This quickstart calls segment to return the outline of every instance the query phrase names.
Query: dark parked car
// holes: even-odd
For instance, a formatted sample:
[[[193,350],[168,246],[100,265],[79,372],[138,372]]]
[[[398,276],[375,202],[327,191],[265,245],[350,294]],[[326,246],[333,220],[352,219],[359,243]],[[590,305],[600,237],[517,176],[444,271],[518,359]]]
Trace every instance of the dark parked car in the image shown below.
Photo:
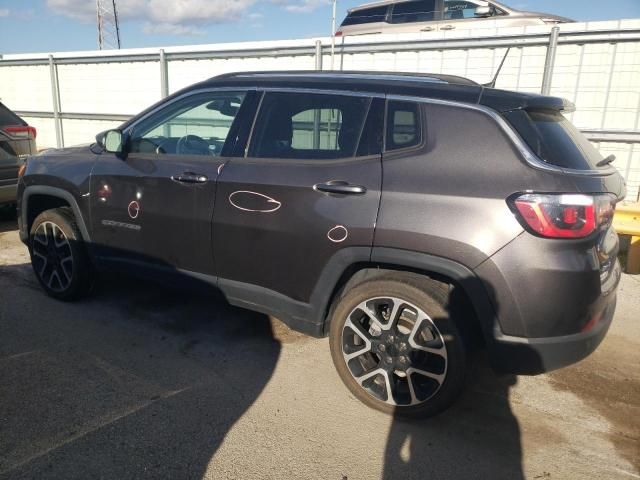
[[[26,156],[36,153],[36,129],[30,126],[23,120],[0,102],[0,205],[16,202],[16,192],[18,180],[18,172],[23,163]]]
[[[19,219],[21,239],[28,245],[37,278],[49,295],[66,301],[88,293],[95,271],[117,270],[181,283],[205,284],[222,293],[230,303],[276,316],[293,328],[316,337],[329,336],[332,356],[341,378],[354,395],[373,408],[403,415],[432,415],[452,404],[464,385],[469,349],[484,345],[495,369],[520,374],[536,374],[569,365],[590,354],[604,338],[613,316],[620,273],[617,236],[610,225],[616,203],[626,195],[622,177],[561,114],[573,106],[562,99],[490,89],[460,77],[367,73],[274,72],[228,74],[194,85],[149,108],[117,129],[98,135],[95,145],[49,152],[30,158],[19,186]]]

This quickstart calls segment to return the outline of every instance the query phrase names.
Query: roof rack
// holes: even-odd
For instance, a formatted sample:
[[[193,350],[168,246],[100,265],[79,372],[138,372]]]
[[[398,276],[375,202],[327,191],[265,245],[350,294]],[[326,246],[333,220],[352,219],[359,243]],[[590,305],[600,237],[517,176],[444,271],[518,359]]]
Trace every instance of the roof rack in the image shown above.
[[[265,71],[243,72],[227,73],[214,78],[220,79],[225,78],[253,78],[284,77],[342,79],[349,78],[367,80],[391,80],[434,83],[447,84],[470,85],[478,85],[478,83],[465,77],[442,74],[416,73],[408,72],[366,71],[322,71],[309,70],[305,71]]]

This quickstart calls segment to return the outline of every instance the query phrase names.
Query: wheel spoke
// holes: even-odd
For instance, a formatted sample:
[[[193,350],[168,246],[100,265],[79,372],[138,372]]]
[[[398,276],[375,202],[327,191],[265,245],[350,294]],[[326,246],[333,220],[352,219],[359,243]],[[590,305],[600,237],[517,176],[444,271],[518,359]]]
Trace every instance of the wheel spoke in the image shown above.
[[[357,335],[366,343],[370,345],[370,337],[369,332],[365,330],[363,326],[357,323],[354,323],[349,317],[345,323],[345,328],[349,328]]]
[[[56,226],[54,226],[53,231],[54,231],[53,235],[54,241],[55,246],[58,248],[69,245],[65,235],[64,234],[61,229],[60,229]],[[57,233],[61,233],[58,236]]]
[[[393,393],[389,376],[387,371],[381,368],[378,368],[363,375],[359,377],[355,377],[356,381],[358,382],[361,387],[364,387],[364,382],[379,375],[383,376],[385,383],[385,388],[387,396],[387,403],[394,404],[393,397]]]
[[[419,344],[416,340],[416,336],[420,330],[423,323],[428,320],[431,321],[428,317],[420,315],[416,322],[409,336],[409,343],[412,348],[436,355],[446,358],[446,348],[443,341],[441,339],[441,346],[437,348],[429,347],[424,346]]]
[[[362,302],[357,308],[367,315],[370,320],[376,324],[376,326],[382,330],[386,330],[388,328],[381,321],[378,316],[374,311],[370,309],[366,302]]]
[[[437,381],[440,386],[443,382],[446,375],[444,374],[437,374],[429,372],[424,370],[411,367],[407,371],[407,378],[410,379],[413,374],[418,374]],[[409,381],[412,382],[412,380]]]
[[[52,272],[50,276],[49,280],[47,284],[50,289],[53,289],[53,283],[54,277],[56,277],[58,281],[58,284],[61,285],[60,277],[57,271],[58,270],[52,269]]]
[[[48,239],[46,235],[46,229],[44,235],[39,234],[38,231],[35,233],[34,237],[34,241],[36,241],[42,245],[44,246],[48,246]]]

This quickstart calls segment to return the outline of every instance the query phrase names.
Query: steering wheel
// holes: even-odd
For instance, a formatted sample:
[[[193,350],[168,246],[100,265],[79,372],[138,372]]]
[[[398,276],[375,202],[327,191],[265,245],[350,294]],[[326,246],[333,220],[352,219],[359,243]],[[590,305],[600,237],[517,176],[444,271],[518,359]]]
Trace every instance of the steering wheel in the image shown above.
[[[211,155],[211,153],[208,142],[199,136],[193,135],[187,135],[182,137],[177,141],[176,150],[176,154],[191,155]]]

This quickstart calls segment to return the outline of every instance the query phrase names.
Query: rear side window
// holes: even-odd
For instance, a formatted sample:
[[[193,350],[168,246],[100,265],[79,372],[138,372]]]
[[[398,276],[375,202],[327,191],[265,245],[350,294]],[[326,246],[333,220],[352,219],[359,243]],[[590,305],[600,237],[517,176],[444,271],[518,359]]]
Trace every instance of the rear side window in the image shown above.
[[[604,158],[598,151],[570,121],[565,118],[559,111],[533,111],[529,112],[520,110],[504,114],[507,119],[538,157],[548,163],[564,168],[583,170],[596,169],[596,164]]]
[[[384,22],[386,19],[388,8],[389,7],[386,6],[382,7],[378,7],[358,10],[350,13],[348,15],[342,24],[343,26],[365,24],[367,23]]]
[[[26,123],[19,117],[7,108],[4,104],[0,103],[0,126],[21,125],[26,125]]]
[[[422,142],[422,125],[419,104],[412,102],[389,101],[388,105],[387,116],[387,127],[386,150],[390,151],[417,146]]]
[[[418,1],[414,1],[398,3],[393,6],[392,17],[392,23],[403,23],[422,22],[435,20],[436,4],[435,0],[420,0]]]
[[[315,159],[341,159],[355,156],[371,100],[371,98],[324,94],[266,93],[262,103],[249,155],[253,157],[266,158]]]

